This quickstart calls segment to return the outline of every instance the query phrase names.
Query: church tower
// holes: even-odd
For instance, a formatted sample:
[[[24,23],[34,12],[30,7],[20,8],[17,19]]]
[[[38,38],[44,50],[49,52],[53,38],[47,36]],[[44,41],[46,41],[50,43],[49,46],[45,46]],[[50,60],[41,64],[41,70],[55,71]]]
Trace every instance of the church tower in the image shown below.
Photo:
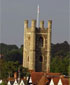
[[[46,29],[44,26],[44,21],[40,21],[40,26],[38,29],[36,26],[36,20],[32,20],[30,29],[28,26],[28,20],[25,20],[24,23],[24,45],[23,52],[24,50],[23,55],[23,67],[25,67],[29,69],[29,70],[33,70],[37,72],[42,72],[40,71],[47,72],[45,71],[50,72],[50,57],[51,55],[50,56],[51,46],[51,32],[52,24],[52,20],[48,20],[48,26]]]

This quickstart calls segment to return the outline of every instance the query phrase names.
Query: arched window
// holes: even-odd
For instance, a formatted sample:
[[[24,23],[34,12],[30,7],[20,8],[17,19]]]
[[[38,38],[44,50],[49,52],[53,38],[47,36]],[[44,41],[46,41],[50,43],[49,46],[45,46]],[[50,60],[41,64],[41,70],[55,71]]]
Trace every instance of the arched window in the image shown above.
[[[28,63],[29,61],[29,55],[28,57]]]
[[[41,62],[43,62],[43,59],[41,55],[39,58],[40,63]]]
[[[43,38],[41,36],[39,39],[39,43],[40,47],[43,47]]]

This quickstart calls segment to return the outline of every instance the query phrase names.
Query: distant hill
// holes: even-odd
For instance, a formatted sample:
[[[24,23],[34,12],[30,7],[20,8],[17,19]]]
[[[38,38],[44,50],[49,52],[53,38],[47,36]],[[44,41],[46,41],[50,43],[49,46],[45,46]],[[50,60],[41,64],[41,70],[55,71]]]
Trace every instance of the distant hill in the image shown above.
[[[9,45],[2,43],[0,43],[0,54],[3,54],[5,57],[8,53],[8,52],[14,49],[18,49],[19,48],[15,45]]]
[[[51,47],[51,56],[54,57],[56,56],[65,57],[70,53],[70,46],[67,41],[65,41],[62,43],[52,44]]]

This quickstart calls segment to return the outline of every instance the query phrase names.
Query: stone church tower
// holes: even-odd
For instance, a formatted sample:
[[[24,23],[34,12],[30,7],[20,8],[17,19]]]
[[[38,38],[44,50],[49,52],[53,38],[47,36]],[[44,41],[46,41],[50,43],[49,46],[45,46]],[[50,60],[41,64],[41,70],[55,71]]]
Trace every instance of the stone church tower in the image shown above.
[[[40,26],[38,29],[36,26],[36,20],[32,20],[30,29],[28,26],[28,20],[25,20],[24,23],[24,46],[23,51],[24,49],[23,56],[23,67],[25,67],[29,69],[29,70],[33,70],[37,72],[42,72],[40,71],[47,72],[45,71],[50,72],[50,57],[51,43],[51,35],[52,21],[50,20],[48,20],[48,28],[44,28],[44,21],[40,21]]]

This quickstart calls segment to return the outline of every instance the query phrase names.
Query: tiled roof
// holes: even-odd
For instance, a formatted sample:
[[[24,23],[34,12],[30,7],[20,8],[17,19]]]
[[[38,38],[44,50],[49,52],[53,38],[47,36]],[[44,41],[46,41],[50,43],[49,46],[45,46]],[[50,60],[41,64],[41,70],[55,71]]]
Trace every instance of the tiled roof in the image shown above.
[[[16,80],[12,77],[11,77],[6,80],[8,81],[14,81]]]
[[[60,75],[62,74],[58,73],[50,73],[38,72],[32,72],[31,75],[32,79],[32,83],[36,85],[47,85],[45,84],[49,85],[49,84],[51,80],[52,79],[53,79],[54,85],[57,85],[59,81],[60,78],[63,84],[64,85],[69,85],[69,81],[68,78],[63,78],[65,77]]]
[[[44,74],[43,72],[32,72],[31,75],[32,79],[32,83],[35,84],[37,84]]]
[[[43,77],[39,80],[38,85],[45,85],[50,82],[49,81],[46,77],[45,74],[44,76],[41,76]]]
[[[58,77],[54,77],[56,78],[52,78],[54,83],[54,85],[57,85],[60,78]]]
[[[69,79],[67,78],[61,78],[63,85],[69,85]]]
[[[59,73],[51,73],[37,72],[31,72],[31,76],[32,82],[33,85],[49,85],[51,80],[52,79],[54,83],[54,85],[57,85],[60,79],[61,79],[61,81],[63,85],[69,85],[69,79],[64,77],[64,76]],[[8,80],[12,81],[16,80],[13,78],[8,78]],[[27,79],[25,78],[20,79],[25,81]]]
[[[69,79],[67,78],[55,77],[54,79],[53,77],[54,84],[57,85],[59,81],[60,78],[61,80],[63,85],[69,85]]]
[[[62,73],[46,73],[46,75],[58,76],[62,75],[60,74]]]

